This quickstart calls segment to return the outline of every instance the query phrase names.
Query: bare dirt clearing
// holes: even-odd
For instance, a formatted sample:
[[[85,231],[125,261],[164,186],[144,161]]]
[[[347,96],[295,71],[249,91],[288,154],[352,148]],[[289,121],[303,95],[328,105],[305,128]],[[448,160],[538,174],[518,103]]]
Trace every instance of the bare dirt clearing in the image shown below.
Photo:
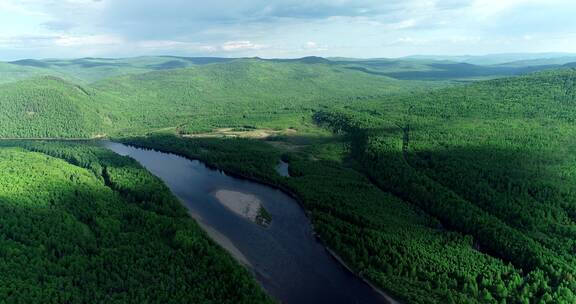
[[[283,131],[279,131],[268,129],[241,130],[236,130],[232,128],[221,128],[211,131],[213,132],[196,134],[183,135],[183,137],[194,138],[218,138],[222,137],[241,138],[263,139],[278,135],[283,133]]]

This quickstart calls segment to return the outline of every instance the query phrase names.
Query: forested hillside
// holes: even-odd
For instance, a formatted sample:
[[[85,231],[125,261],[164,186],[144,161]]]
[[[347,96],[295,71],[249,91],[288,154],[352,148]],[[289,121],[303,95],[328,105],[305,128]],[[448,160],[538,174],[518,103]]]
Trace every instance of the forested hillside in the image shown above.
[[[111,127],[111,121],[105,110],[105,100],[101,99],[95,90],[74,84],[56,77],[47,76],[0,85],[0,138],[48,138],[52,137],[75,138],[90,138],[104,133],[107,128]]]
[[[106,80],[95,85],[98,90],[107,92],[119,98],[123,98],[123,102],[117,111],[118,115],[126,119],[125,129],[133,132],[144,127],[147,129],[178,126],[182,132],[210,131],[214,127],[275,127],[280,120],[284,125],[287,120],[296,125],[309,118],[312,110],[324,105],[364,98],[386,95],[417,89],[417,84],[400,82],[386,77],[375,76],[333,67],[326,64],[279,63],[256,60],[244,60],[223,64],[215,64],[183,69],[155,72]]]
[[[0,269],[3,274],[1,278],[0,298],[7,303],[262,303],[271,303],[247,272],[220,248],[216,246],[190,217],[178,201],[161,182],[129,158],[122,157],[90,143],[4,142],[0,151]]]
[[[8,63],[0,62],[0,84],[8,83],[35,77],[46,76],[52,76],[67,77],[55,71],[48,70],[35,67],[28,66],[24,66],[16,65]]]
[[[511,263],[525,272],[524,282],[537,282],[538,287],[520,288],[518,295],[513,297],[516,301],[541,300],[547,303],[570,303],[574,301],[575,281],[574,240],[576,236],[574,169],[576,165],[574,138],[576,71],[569,69],[540,73],[523,77],[491,81],[409,97],[388,102],[384,100],[333,112],[318,112],[315,119],[336,131],[350,134],[352,156],[379,187],[422,209],[439,220],[446,228],[473,236],[475,247],[485,253]],[[502,300],[503,296],[493,291],[491,297]],[[476,277],[478,284],[486,278]]]
[[[196,58],[165,56],[143,56],[145,57],[123,58],[85,58],[65,60],[66,59],[51,59],[39,60],[27,59],[14,61],[0,66],[0,76],[4,68],[8,70],[36,71],[36,73],[55,75],[66,75],[71,79],[82,84],[88,84],[100,80],[113,77],[131,74],[137,74],[160,70],[184,68],[196,65],[200,65],[212,63],[227,62],[234,59],[218,58]],[[11,81],[10,75],[5,73],[6,81]]]
[[[1,123],[0,137],[45,137],[86,138],[104,134],[142,134],[155,129],[172,128],[186,133],[204,131],[219,127],[274,127],[288,123],[297,126],[310,121],[311,111],[327,105],[421,89],[427,85],[422,83],[403,82],[380,76],[376,76],[322,64],[271,62],[259,60],[241,60],[229,63],[209,64],[190,68],[159,71],[108,79],[93,85],[80,85],[54,77],[41,77],[5,84],[0,89],[0,103],[3,109]]]
[[[206,132],[216,128],[278,128],[287,125],[297,128],[309,124],[311,113],[317,110],[390,95],[406,94],[449,85],[446,80],[453,80],[464,75],[494,77],[510,74],[493,68],[416,60],[361,60],[325,59],[313,57],[291,60],[238,59],[168,57],[140,57],[124,59],[110,59],[88,58],[72,60],[24,60],[0,64],[0,83],[5,82],[0,89],[0,101],[5,109],[1,137],[91,137],[104,134],[141,134],[156,129],[172,128],[184,133]],[[423,76],[403,76],[412,73]],[[413,79],[427,79],[431,81],[421,81]],[[531,67],[523,67],[527,72]]]

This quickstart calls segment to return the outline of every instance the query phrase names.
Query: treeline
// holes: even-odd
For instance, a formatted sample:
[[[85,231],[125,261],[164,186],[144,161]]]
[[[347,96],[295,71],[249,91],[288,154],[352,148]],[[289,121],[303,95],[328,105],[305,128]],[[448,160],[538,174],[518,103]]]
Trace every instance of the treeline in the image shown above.
[[[208,238],[164,185],[134,161],[117,155],[90,143],[20,142],[1,142],[0,154],[0,270],[3,274],[0,279],[0,298],[7,303],[267,303],[271,302],[255,282],[248,272]]]

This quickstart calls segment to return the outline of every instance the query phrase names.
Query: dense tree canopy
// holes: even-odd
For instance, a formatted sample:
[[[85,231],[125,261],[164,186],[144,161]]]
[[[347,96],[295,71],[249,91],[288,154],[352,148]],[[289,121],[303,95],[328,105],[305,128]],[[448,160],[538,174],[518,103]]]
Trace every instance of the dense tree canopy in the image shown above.
[[[7,303],[235,303],[270,302],[246,270],[210,240],[163,184],[133,161],[88,143],[70,144],[37,142],[31,143],[18,143],[2,142],[0,152],[0,269],[3,274],[1,278],[0,298]]]
[[[316,119],[336,131],[347,133],[351,141],[351,154],[378,186],[419,207],[442,222],[448,228],[474,236],[477,247],[488,254],[510,262],[534,278],[540,288],[521,296],[532,300],[552,297],[557,302],[573,302],[575,263],[573,255],[576,226],[574,208],[576,201],[573,177],[574,159],[574,146],[569,144],[574,133],[576,70],[560,70],[511,79],[489,81],[461,87],[446,89],[424,95],[409,96],[389,104],[372,103],[368,106],[351,107],[337,111],[316,113]],[[401,108],[405,115],[397,115]],[[398,112],[389,112],[395,108]]]
[[[288,124],[299,126],[310,120],[311,112],[324,104],[343,103],[364,98],[393,94],[418,89],[425,86],[419,83],[405,82],[324,64],[308,64],[285,62],[270,62],[258,60],[242,60],[224,64],[216,64],[122,76],[105,79],[90,85],[78,85],[73,82],[52,76],[28,79],[0,85],[0,138],[88,138],[105,135],[119,135],[142,134],[159,129],[172,129],[184,133],[204,132],[221,127],[278,128]]]

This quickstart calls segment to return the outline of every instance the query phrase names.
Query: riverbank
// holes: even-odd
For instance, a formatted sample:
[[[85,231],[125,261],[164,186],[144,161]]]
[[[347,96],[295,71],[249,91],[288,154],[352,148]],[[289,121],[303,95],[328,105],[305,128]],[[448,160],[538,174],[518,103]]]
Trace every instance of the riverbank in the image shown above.
[[[344,267],[350,272],[355,274],[359,277],[368,285],[375,291],[388,301],[389,304],[401,304],[401,302],[395,300],[387,294],[382,290],[361,275],[355,273],[349,265],[334,251],[327,246],[326,245],[326,249],[334,259],[335,259]]]
[[[208,235],[214,241],[223,248],[239,262],[251,270],[253,266],[242,252],[233,244],[231,240],[217,230],[206,224],[200,216],[189,211],[190,216],[195,219],[200,226]]]
[[[350,272],[328,253],[325,247],[313,233],[314,229],[306,213],[291,196],[275,187],[271,187],[244,179],[233,177],[220,170],[210,168],[202,162],[170,153],[164,153],[151,149],[143,149],[114,143],[110,143],[106,146],[136,160],[165,183],[194,217],[204,229],[216,242],[229,251],[232,257],[247,260],[250,264],[240,261],[248,267],[266,290],[282,303],[312,304],[319,303],[347,304],[352,303],[380,304],[388,303],[382,295],[376,292],[354,274]],[[275,223],[267,229],[263,229],[221,206],[214,194],[220,190],[227,190],[219,193],[232,197],[240,193],[255,195],[269,211]],[[254,201],[252,196],[248,195],[246,201]]]
[[[324,248],[331,257],[335,261],[347,272],[355,276],[359,279],[371,289],[378,293],[388,303],[392,304],[401,303],[391,298],[387,293],[356,273],[337,255],[329,248],[327,244],[316,231],[311,219],[311,215],[309,211],[306,207],[306,204],[293,189],[282,183],[281,179],[286,178],[278,176],[276,179],[268,179],[263,176],[248,176],[237,171],[232,170],[228,167],[219,166],[217,162],[211,162],[210,159],[205,159],[197,155],[191,155],[184,150],[178,149],[172,149],[173,145],[168,145],[169,148],[162,147],[161,145],[155,145],[150,142],[123,140],[126,144],[147,149],[151,149],[184,157],[191,160],[198,160],[206,163],[206,166],[215,169],[225,171],[227,175],[238,178],[254,182],[274,188],[279,190],[293,199],[297,202],[299,206],[304,212],[311,226],[315,238]]]

